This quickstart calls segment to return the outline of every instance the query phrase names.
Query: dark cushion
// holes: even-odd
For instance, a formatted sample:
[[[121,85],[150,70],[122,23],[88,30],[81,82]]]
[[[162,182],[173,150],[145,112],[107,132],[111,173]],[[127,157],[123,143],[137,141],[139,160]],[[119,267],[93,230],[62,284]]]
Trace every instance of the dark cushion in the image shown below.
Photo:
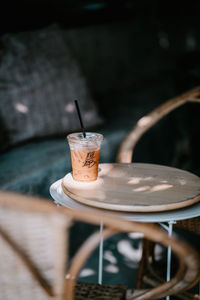
[[[63,138],[53,138],[51,139],[44,139],[40,141],[29,142],[23,145],[17,147],[0,155],[0,189],[9,190],[26,193],[27,194],[37,195],[45,197],[50,197],[49,188],[52,183],[61,178],[66,174],[71,171],[71,161],[69,147],[67,141]],[[119,128],[115,127],[113,132],[113,124],[109,125],[103,126],[97,131],[104,135],[104,138],[100,154],[100,162],[103,163],[114,162],[118,147],[120,143],[127,133],[127,129],[121,127]]]
[[[1,60],[0,69],[0,106],[1,144],[4,148],[9,145],[13,145],[31,138],[48,136],[59,134],[65,134],[72,131],[79,130],[80,126],[73,100],[78,99],[83,118],[86,128],[89,128],[102,122],[90,93],[85,79],[76,60],[71,53],[69,48],[64,41],[62,35],[62,31],[56,24],[49,27],[34,31],[15,34],[7,34],[1,38],[1,48],[0,56]]]

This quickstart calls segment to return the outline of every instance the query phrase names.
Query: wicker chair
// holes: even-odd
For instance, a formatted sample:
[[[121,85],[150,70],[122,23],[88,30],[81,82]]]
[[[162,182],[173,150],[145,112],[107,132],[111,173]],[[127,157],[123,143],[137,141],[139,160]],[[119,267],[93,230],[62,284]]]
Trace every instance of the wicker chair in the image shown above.
[[[44,199],[7,192],[0,191],[0,268],[1,272],[0,281],[0,299],[4,300],[43,299],[65,299],[69,300],[73,299],[74,289],[75,286],[75,300],[86,300],[105,299],[109,300],[132,299],[159,299],[166,295],[170,295],[187,288],[197,280],[200,268],[200,262],[198,254],[187,245],[173,238],[168,237],[164,231],[155,225],[152,225],[125,221],[117,218],[105,216],[102,214],[89,214],[85,212],[73,211],[66,208],[58,207]],[[156,243],[160,243],[167,247],[169,244],[177,256],[180,264],[176,274],[172,280],[152,289],[132,292],[122,285],[101,285],[89,283],[75,283],[81,268],[91,253],[98,244],[100,239],[99,232],[92,234],[80,248],[74,258],[67,272],[66,270],[68,233],[72,220],[77,220],[90,223],[96,225],[103,221],[106,226],[103,233],[105,239],[119,232],[132,232],[134,231],[143,233],[145,238],[149,238]]]
[[[200,103],[200,87],[195,87],[195,88],[164,103],[145,116],[140,119],[133,128],[123,141],[120,146],[117,156],[117,162],[124,163],[130,163],[132,160],[134,149],[136,145],[144,134],[160,120],[172,111],[177,108],[186,103],[193,102]],[[143,250],[142,259],[140,264],[137,287],[142,287],[143,285],[142,280],[148,267],[151,268],[148,262],[154,260],[154,250],[155,244],[144,240],[143,246]],[[194,218],[181,221],[177,221],[177,223],[173,225],[175,227],[190,231],[196,234],[200,234],[200,217],[196,217],[198,218]],[[156,276],[156,272],[151,269],[151,274]]]

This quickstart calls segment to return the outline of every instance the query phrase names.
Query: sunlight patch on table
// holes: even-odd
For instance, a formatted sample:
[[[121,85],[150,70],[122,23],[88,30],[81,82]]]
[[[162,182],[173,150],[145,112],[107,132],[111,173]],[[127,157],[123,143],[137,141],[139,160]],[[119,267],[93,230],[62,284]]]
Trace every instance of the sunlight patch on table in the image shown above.
[[[129,181],[128,180],[128,184],[138,184],[142,181],[149,181],[153,179],[153,177],[152,176],[148,176],[146,177],[131,177]]]
[[[134,188],[133,190],[134,192],[138,192],[149,191],[150,190],[150,186],[140,186],[142,187]]]
[[[161,191],[169,189],[173,187],[173,185],[167,184],[158,184],[160,185],[156,185],[151,188],[150,191],[151,192]]]
[[[138,187],[133,189],[134,192],[147,192],[147,191],[151,193],[151,192],[155,192],[167,190],[173,187],[173,185],[167,184],[159,184],[152,186],[146,185]]]

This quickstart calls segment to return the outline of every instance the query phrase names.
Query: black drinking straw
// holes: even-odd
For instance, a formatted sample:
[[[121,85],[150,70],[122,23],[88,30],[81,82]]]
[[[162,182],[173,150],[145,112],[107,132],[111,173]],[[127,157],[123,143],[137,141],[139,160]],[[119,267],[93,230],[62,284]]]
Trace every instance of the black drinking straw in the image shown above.
[[[76,107],[78,115],[80,121],[81,127],[83,134],[84,138],[86,138],[85,128],[84,128],[82,119],[79,107],[78,102],[79,101],[75,100],[74,99]]]

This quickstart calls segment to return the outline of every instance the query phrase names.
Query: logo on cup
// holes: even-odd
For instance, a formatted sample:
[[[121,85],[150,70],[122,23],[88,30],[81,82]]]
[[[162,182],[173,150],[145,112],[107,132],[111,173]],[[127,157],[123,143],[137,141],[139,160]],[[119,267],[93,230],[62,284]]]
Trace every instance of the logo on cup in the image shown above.
[[[91,152],[88,152],[84,163],[83,166],[83,167],[87,166],[89,168],[93,167],[96,163],[95,158],[95,151]]]

